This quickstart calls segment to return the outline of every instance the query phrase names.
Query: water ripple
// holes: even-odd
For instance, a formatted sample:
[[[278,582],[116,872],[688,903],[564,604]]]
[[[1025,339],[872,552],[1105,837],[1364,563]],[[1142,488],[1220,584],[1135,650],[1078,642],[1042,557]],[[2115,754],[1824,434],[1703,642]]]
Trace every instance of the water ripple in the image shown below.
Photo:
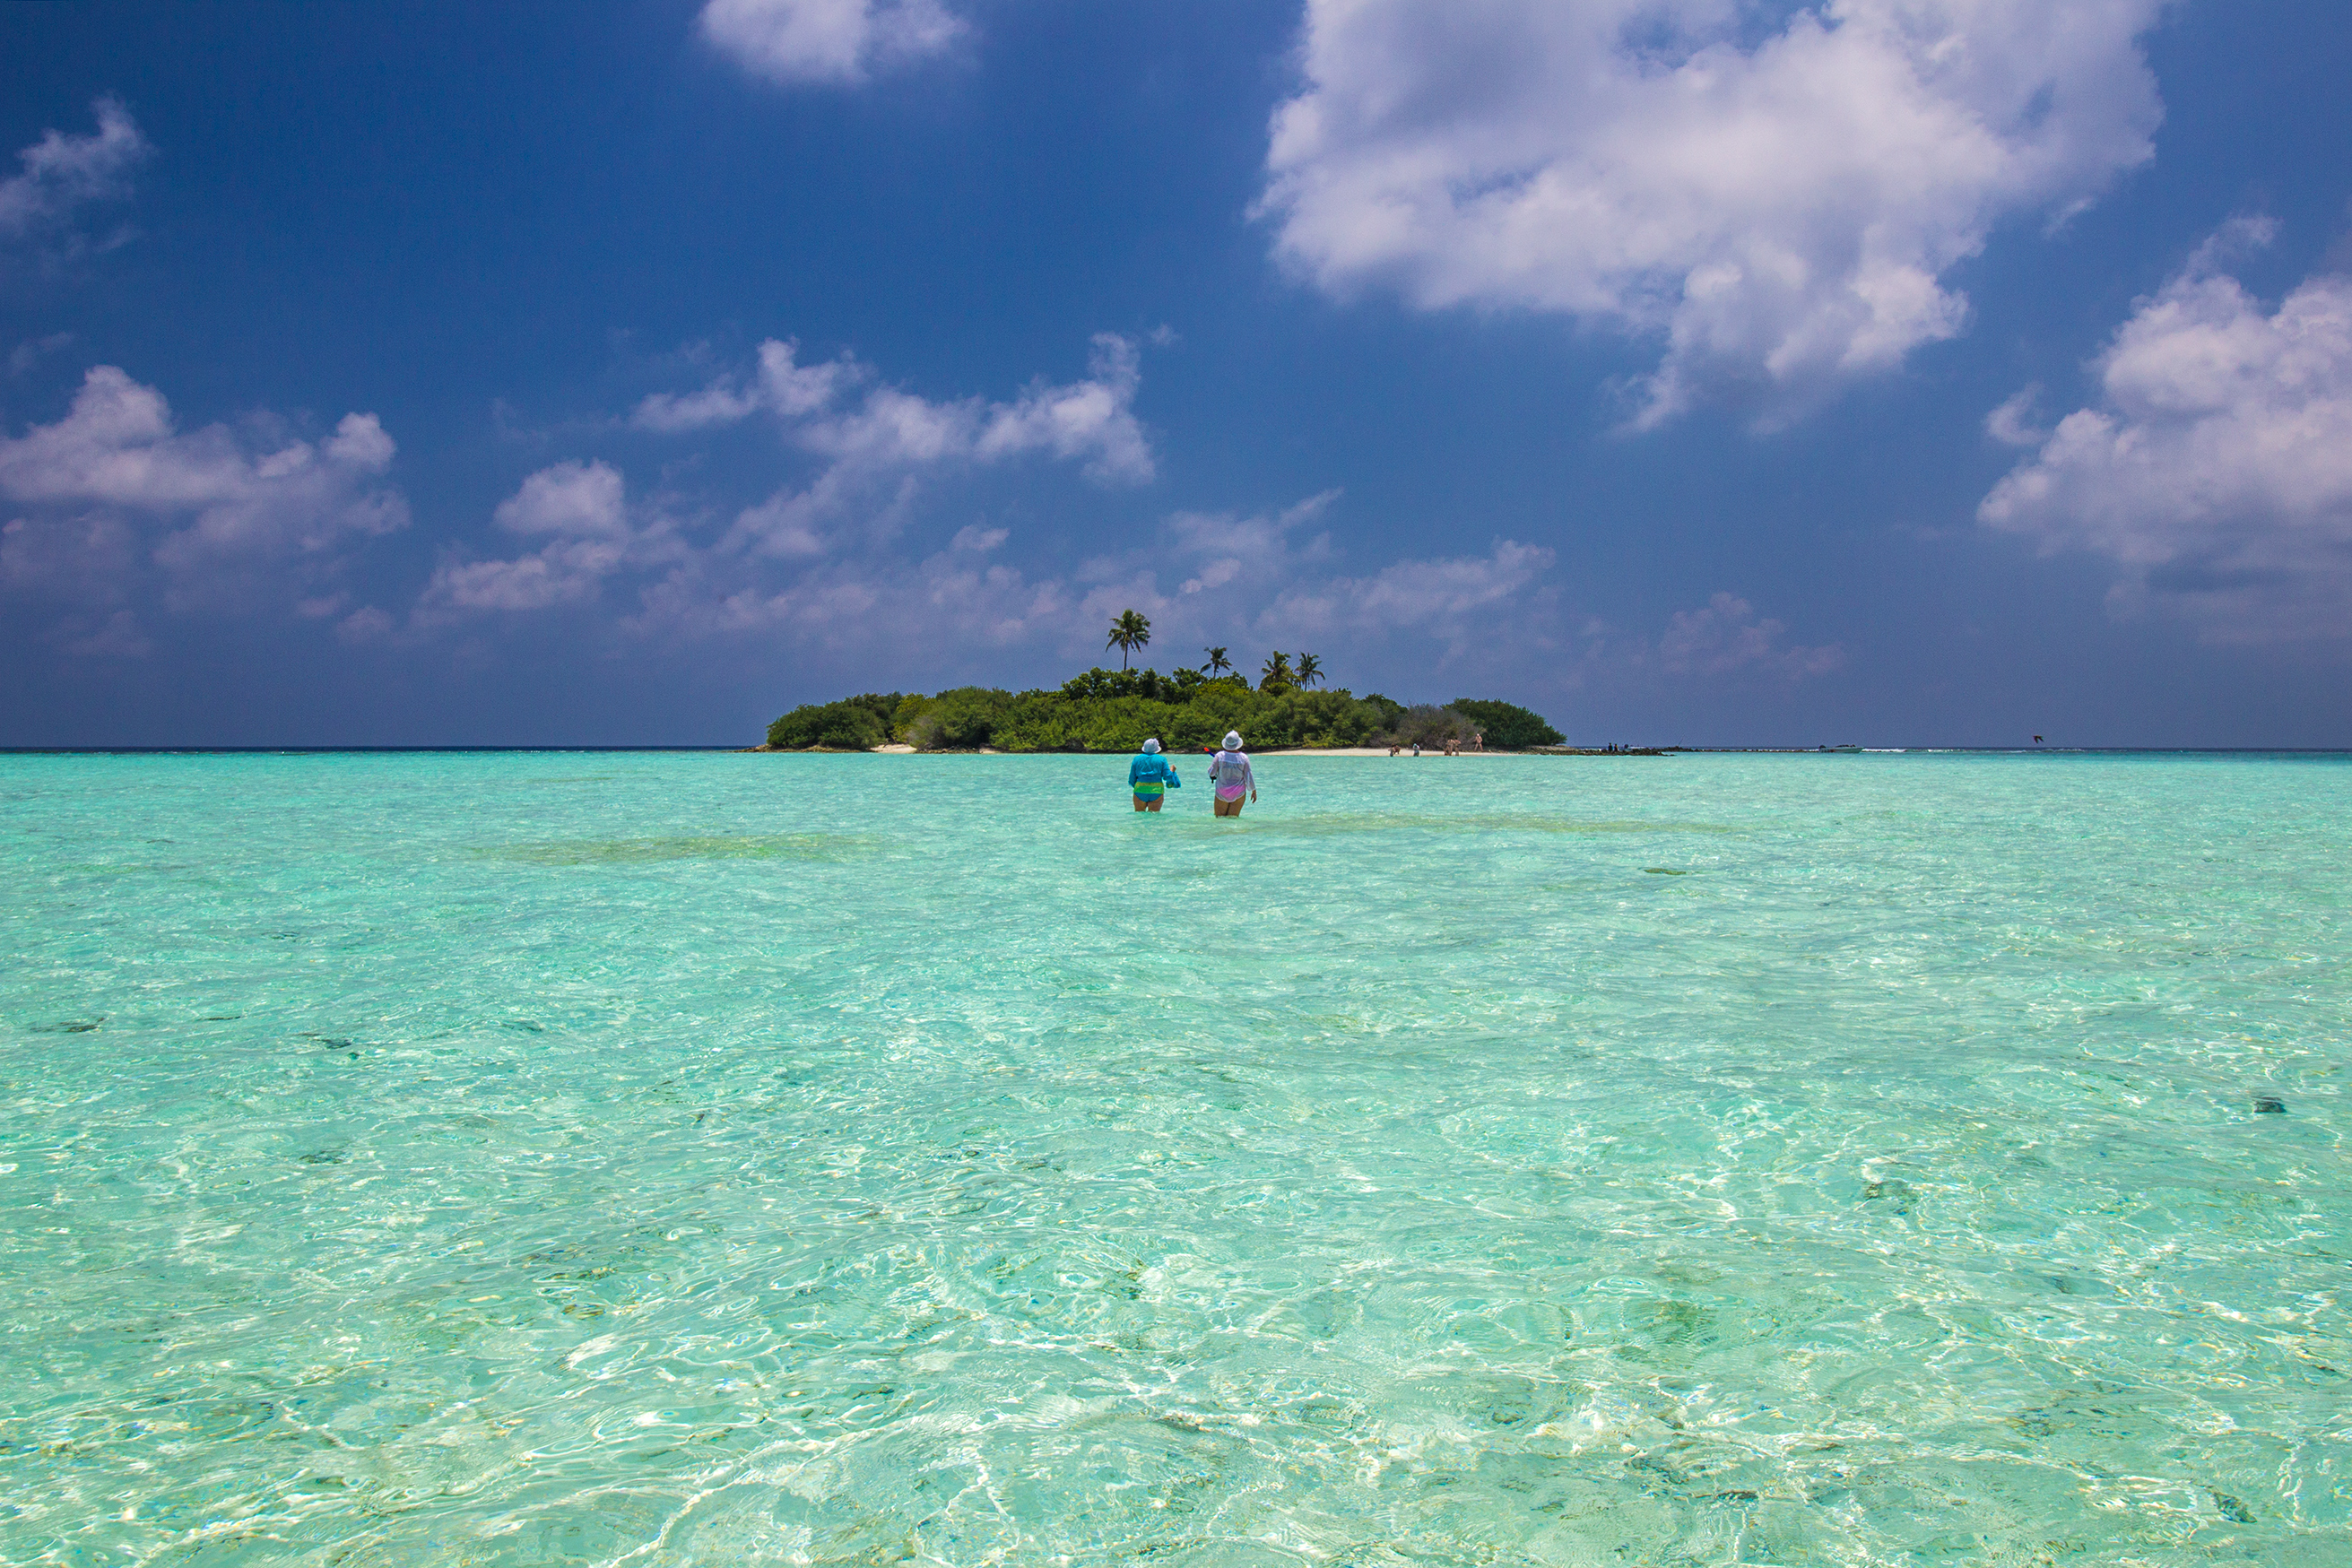
[[[2343,1305],[2352,1174],[2345,1116],[2352,770],[2263,759],[1679,758],[1635,776],[1567,759],[1420,768],[1373,759],[1262,760],[1263,800],[1236,823],[1192,807],[1139,820],[1099,759],[612,757],[588,779],[558,757],[0,758],[9,965],[0,977],[0,1558],[11,1563],[1414,1564],[2340,1562],[2352,1515],[2352,1327]]]

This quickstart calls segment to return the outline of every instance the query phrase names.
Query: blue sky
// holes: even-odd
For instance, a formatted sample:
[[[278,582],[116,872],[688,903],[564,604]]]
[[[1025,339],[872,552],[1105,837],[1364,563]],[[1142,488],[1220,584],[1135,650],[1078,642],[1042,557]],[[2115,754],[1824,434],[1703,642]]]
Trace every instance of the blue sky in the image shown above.
[[[2204,0],[1847,0],[1821,7],[1724,0],[1377,0],[1131,5],[1003,0],[637,0],[558,7],[42,5],[1,14],[0,256],[0,744],[714,743],[750,739],[784,706],[856,690],[1050,684],[1101,657],[1104,625],[1130,604],[1154,618],[1153,664],[1311,649],[1340,684],[1416,700],[1496,695],[1533,706],[1582,741],[2352,746],[2352,37],[2338,5]]]

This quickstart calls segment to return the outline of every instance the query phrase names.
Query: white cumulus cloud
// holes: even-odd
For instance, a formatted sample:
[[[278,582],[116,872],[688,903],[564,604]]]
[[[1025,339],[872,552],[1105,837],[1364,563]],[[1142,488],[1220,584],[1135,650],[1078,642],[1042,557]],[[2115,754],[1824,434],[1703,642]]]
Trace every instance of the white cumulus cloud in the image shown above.
[[[1174,514],[1119,553],[1082,561],[1074,570],[1028,570],[995,559],[1008,530],[968,527],[927,556],[879,550],[809,561],[787,580],[748,580],[727,562],[698,557],[649,589],[637,627],[677,626],[701,635],[762,634],[824,652],[903,658],[912,633],[929,659],[1017,646],[1050,652],[1057,661],[1102,659],[1102,627],[1122,610],[1137,609],[1151,620],[1154,636],[1146,661],[1162,666],[1198,664],[1206,646],[1315,648],[1328,653],[1400,640],[1433,648],[1434,668],[1521,648],[1549,606],[1549,549],[1502,539],[1483,554],[1405,559],[1349,573],[1336,569],[1336,548],[1321,525],[1337,497],[1328,492],[1276,512]]]
[[[969,30],[968,24],[934,0],[709,0],[699,16],[701,32],[711,44],[754,73],[784,84],[824,83],[856,85],[879,71],[905,66],[944,52]]]
[[[1911,350],[1962,330],[1968,301],[1942,281],[2008,214],[2070,212],[2149,156],[2160,105],[2136,40],[2158,15],[2158,0],[1836,0],[1775,12],[1735,0],[1309,0],[1301,57],[1307,87],[1276,113],[1261,211],[1276,223],[1278,256],[1333,295],[1390,289],[1423,309],[1463,306],[1552,311],[1663,340],[1664,359],[1640,386],[1635,424],[1652,426],[1707,398],[1743,403],[1763,425],[1793,418],[1853,379],[1895,368]]]
[[[1132,405],[1140,383],[1139,358],[1133,341],[1111,333],[1093,339],[1087,377],[1072,383],[1036,382],[1010,402],[975,397],[939,402],[876,382],[870,372],[847,359],[802,367],[790,342],[763,343],[755,378],[721,378],[696,396],[749,399],[744,414],[764,411],[778,419],[787,442],[828,461],[805,485],[786,487],[740,514],[722,549],[785,558],[817,557],[832,547],[834,532],[856,520],[868,532],[888,534],[902,523],[926,476],[957,465],[983,466],[1033,455],[1077,463],[1087,476],[1102,484],[1145,484],[1156,477],[1156,462]],[[642,402],[635,422],[647,425]]]
[[[1490,619],[1533,584],[1556,559],[1548,548],[1499,538],[1486,554],[1401,560],[1363,577],[1339,576],[1288,587],[1258,619],[1265,628],[1286,627],[1294,635],[1344,632],[1433,631],[1453,643],[1493,631]]]
[[[352,544],[405,527],[409,511],[400,493],[381,482],[396,449],[373,413],[347,413],[330,436],[313,442],[289,436],[280,420],[259,416],[241,431],[218,424],[183,434],[161,392],[110,365],[91,368],[64,418],[0,440],[0,497],[23,511],[0,528],[0,578],[10,586],[71,601],[114,601],[136,594],[155,568],[169,603],[177,609],[260,595],[292,602],[341,570]]]
[[[1546,644],[1556,592],[1544,579],[1556,559],[1549,549],[1508,539],[1495,539],[1484,553],[1422,555],[1350,566],[1335,517],[1341,493],[1331,489],[1271,513],[1178,512],[1167,517],[1155,537],[1080,565],[1076,628],[1087,631],[1123,608],[1138,608],[1153,620],[1157,636],[1181,648],[1208,644],[1367,648],[1399,639],[1433,648],[1438,665],[1490,661],[1499,653]],[[1066,650],[1082,655],[1095,652],[1081,634]]]
[[[1009,403],[974,397],[939,402],[874,382],[872,372],[847,357],[814,365],[799,364],[795,342],[771,340],[761,344],[753,374],[723,373],[696,392],[650,394],[630,415],[634,427],[661,434],[686,434],[731,424],[760,413],[772,415],[794,444],[868,471],[958,461],[985,463],[1036,453],[1082,463],[1087,476],[1106,483],[1149,483],[1156,475],[1149,441],[1131,406],[1140,382],[1139,354],[1132,340],[1105,332],[1092,339],[1087,377],[1067,384],[1035,383]]]
[[[1737,674],[1765,674],[1793,680],[1827,674],[1844,664],[1843,650],[1837,646],[1784,646],[1786,625],[1779,620],[1758,618],[1750,601],[1727,591],[1717,591],[1704,607],[1674,612],[1657,643],[1658,664],[1670,674],[1717,677]]]
[[[659,518],[641,528],[631,524],[622,474],[604,462],[565,461],[533,473],[494,513],[494,522],[506,532],[547,538],[538,550],[517,559],[442,562],[421,598],[418,619],[426,623],[447,620],[459,612],[527,612],[594,600],[604,580],[627,564],[651,565],[665,558],[669,531]]]
[[[583,463],[574,461],[559,464],[529,476],[516,495],[497,507],[493,520],[503,528],[521,534],[550,533],[583,537],[613,538],[627,537],[624,481],[619,472],[603,462]]]
[[[128,194],[130,173],[152,151],[126,108],[113,98],[100,98],[92,107],[99,129],[90,135],[72,135],[50,128],[37,143],[19,152],[22,172],[0,182],[0,238],[20,238],[63,226],[79,208]]]
[[[747,639],[867,662],[956,662],[979,651],[1024,647],[1061,661],[1101,658],[1101,624],[1128,607],[1152,617],[1160,657],[1195,664],[1204,645],[1341,649],[1394,642],[1429,649],[1449,667],[1495,661],[1540,643],[1556,592],[1545,580],[1555,558],[1542,546],[1499,538],[1483,551],[1429,549],[1343,563],[1333,489],[1266,512],[1172,511],[1156,524],[1105,523],[1103,552],[1072,562],[1025,557],[1003,522],[937,517],[928,504],[957,477],[1024,459],[1079,471],[1100,484],[1142,483],[1158,465],[1133,407],[1141,378],[1137,344],[1109,334],[1095,339],[1086,376],[1066,382],[1040,377],[1012,397],[933,399],[890,384],[848,357],[808,366],[787,340],[763,344],[757,363],[726,371],[698,389],[641,401],[628,423],[677,441],[755,419],[771,425],[804,472],[758,504],[732,511],[676,494],[641,502],[614,463],[577,458],[531,473],[494,513],[499,532],[521,542],[512,554],[443,561],[409,622],[415,632],[500,613],[568,610],[604,617],[627,638]]]
[[[1992,431],[2041,439],[2041,446],[1984,497],[1979,515],[1983,523],[2037,540],[2045,551],[2081,549],[2111,558],[2124,568],[2114,601],[2120,610],[2150,603],[2187,613],[2212,642],[2248,642],[2352,635],[2352,277],[2330,274],[2310,277],[2269,309],[2219,265],[2231,247],[2268,238],[2266,225],[2235,225],[2153,297],[2144,299],[2094,365],[2104,394],[2097,405],[2071,412],[2051,432],[2014,431],[2008,403],[1990,422]]]
[[[664,434],[686,433],[734,423],[763,411],[788,421],[816,413],[831,404],[838,393],[866,379],[869,372],[847,358],[809,367],[797,364],[797,342],[771,340],[760,345],[756,371],[749,377],[725,373],[698,392],[682,394],[653,393],[640,402],[630,422],[638,428]]]
[[[773,421],[786,444],[815,461],[814,473],[739,511],[717,537],[699,543],[665,516],[638,517],[627,502],[622,473],[605,461],[562,463],[530,475],[494,517],[502,530],[546,540],[519,558],[444,561],[418,602],[417,620],[431,625],[467,612],[527,611],[595,601],[608,580],[634,578],[643,607],[635,625],[669,624],[707,632],[816,615],[845,616],[860,597],[890,598],[843,559],[884,548],[907,524],[929,479],[1034,455],[1075,465],[1098,484],[1148,483],[1157,472],[1148,436],[1132,411],[1141,375],[1134,342],[1108,333],[1093,339],[1087,376],[1067,384],[1039,380],[1008,402],[977,397],[936,401],[885,384],[850,357],[804,366],[790,340],[763,342],[755,367],[722,374],[697,392],[656,394],[638,402],[628,422],[638,430],[683,437],[761,415]],[[1003,570],[970,566],[1008,537],[1003,528],[965,528],[932,573],[1000,583]]]

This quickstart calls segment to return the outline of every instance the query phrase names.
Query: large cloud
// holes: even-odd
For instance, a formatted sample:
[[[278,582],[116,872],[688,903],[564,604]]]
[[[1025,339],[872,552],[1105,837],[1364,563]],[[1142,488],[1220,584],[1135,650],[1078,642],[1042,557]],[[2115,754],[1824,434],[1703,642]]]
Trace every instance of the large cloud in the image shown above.
[[[1403,559],[1365,575],[1337,574],[1286,585],[1257,620],[1265,630],[1285,629],[1294,635],[1382,634],[1402,631],[1438,638],[1453,653],[1475,643],[1514,642],[1502,629],[1510,612],[1528,603],[1529,592],[1556,559],[1550,549],[1498,538],[1485,554]]]
[[[1009,525],[971,521],[947,533],[938,516],[956,477],[1018,458],[1079,468],[1098,482],[1150,480],[1156,463],[1132,410],[1140,371],[1130,342],[1097,338],[1087,377],[1068,383],[1038,381],[1015,397],[934,400],[887,385],[853,358],[804,365],[794,344],[770,340],[751,363],[691,390],[642,399],[627,422],[635,432],[680,443],[751,421],[770,427],[807,472],[759,504],[729,513],[678,495],[640,501],[612,461],[569,460],[531,474],[495,514],[499,529],[530,546],[508,559],[445,561],[417,608],[417,629],[520,612],[567,612],[601,619],[624,636],[653,640],[751,640],[879,671],[967,668],[987,651],[1024,648],[1063,664],[1102,659],[1102,626],[1129,607],[1152,619],[1156,663],[1194,664],[1212,643],[1248,654],[1302,646],[1359,664],[1384,647],[1422,674],[1514,675],[1532,652],[1559,653],[1553,673],[1568,682],[1647,680],[1658,673],[1780,685],[1836,667],[1838,649],[1787,646],[1784,627],[1730,594],[1675,617],[1662,639],[1609,637],[1599,654],[1566,624],[1550,549],[1507,537],[1470,543],[1444,519],[1429,519],[1415,548],[1368,549],[1350,535],[1336,489],[1265,512],[1181,510],[1104,529],[1105,548],[1075,562],[1023,558]]]
[[[1498,538],[1485,554],[1420,554],[1384,564],[1351,562],[1335,523],[1341,492],[1330,489],[1279,509],[1255,513],[1178,511],[1128,547],[1079,562],[1072,575],[1057,651],[1068,655],[1098,656],[1101,624],[1122,609],[1136,608],[1153,620],[1158,643],[1176,645],[1175,664],[1191,664],[1212,643],[1246,648],[1345,645],[1360,651],[1401,636],[1449,664],[1465,654],[1539,643],[1529,622],[1548,612],[1553,595],[1541,580],[1554,559],[1549,549]],[[1445,530],[1423,528],[1432,542]]]
[[[1276,113],[1262,211],[1276,220],[1279,256],[1335,295],[1385,288],[1424,308],[1466,306],[1553,311],[1664,340],[1664,359],[1640,387],[1635,423],[1654,425],[1708,396],[1738,402],[1767,425],[1798,414],[1852,378],[1889,370],[1915,347],[1960,331],[1968,303],[1941,279],[2011,213],[2065,213],[2148,157],[2159,104],[2135,40],[2158,14],[2160,0],[1832,0],[1772,20],[1740,0],[1308,0],[1302,58],[1307,87]]]
[[[763,343],[755,365],[723,373],[698,389],[642,399],[627,422],[637,432],[681,439],[759,419],[813,471],[731,517],[675,497],[656,506],[632,500],[621,471],[607,461],[570,461],[535,472],[497,512],[498,526],[535,547],[508,559],[445,561],[416,608],[418,629],[494,613],[603,606],[625,633],[698,639],[751,636],[869,660],[922,654],[951,662],[966,652],[1027,644],[1064,659],[1101,657],[1100,625],[1123,608],[1141,609],[1189,664],[1196,643],[1294,644],[1316,637],[1361,644],[1399,634],[1454,651],[1518,645],[1496,632],[1549,597],[1540,582],[1553,558],[1544,548],[1500,539],[1483,554],[1431,554],[1344,570],[1328,521],[1339,495],[1327,491],[1270,514],[1172,512],[1155,526],[1116,530],[1117,548],[1069,565],[1014,565],[1009,527],[966,524],[943,544],[915,545],[930,500],[956,477],[1024,458],[1075,467],[1098,485],[1139,484],[1155,477],[1156,461],[1132,408],[1141,376],[1135,345],[1108,334],[1094,339],[1087,376],[1072,382],[1036,382],[1011,399],[930,399],[887,384],[852,358],[804,365],[791,342]]]
[[[446,560],[437,569],[420,602],[419,620],[426,623],[450,620],[466,612],[533,611],[593,600],[604,579],[632,561],[649,566],[674,555],[667,525],[658,518],[639,527],[630,519],[622,474],[604,462],[566,461],[528,476],[518,492],[496,509],[493,521],[508,533],[545,541],[533,552],[516,559],[468,561]]]
[[[870,371],[847,358],[808,367],[798,363],[796,343],[771,340],[761,346],[754,372],[723,374],[696,392],[649,394],[631,414],[638,429],[675,434],[730,424],[763,413],[776,417],[793,444],[867,472],[958,462],[990,463],[1034,453],[1082,462],[1088,476],[1106,483],[1146,483],[1156,476],[1149,443],[1131,408],[1140,380],[1139,351],[1131,340],[1105,332],[1093,338],[1087,377],[1067,384],[1035,383],[1009,403],[977,398],[936,402],[873,382]]]
[[[733,423],[765,411],[789,422],[826,409],[842,391],[867,378],[865,369],[847,358],[812,366],[799,365],[797,342],[771,340],[760,345],[756,368],[751,374],[725,373],[699,391],[685,393],[656,392],[643,399],[632,415],[632,423],[640,429],[664,434],[682,434]]]
[[[1143,484],[1157,475],[1150,443],[1132,409],[1141,378],[1137,350],[1129,340],[1105,333],[1093,339],[1087,377],[1067,384],[1036,382],[1010,402],[975,397],[937,402],[877,382],[866,368],[847,358],[815,366],[799,366],[793,343],[763,343],[755,376],[725,376],[684,399],[656,396],[641,402],[632,421],[642,428],[681,430],[728,423],[762,413],[775,418],[787,443],[824,461],[814,479],[784,488],[740,514],[720,549],[724,553],[797,559],[824,555],[855,536],[894,532],[921,481],[943,472],[985,466],[1034,455],[1078,464],[1087,477],[1105,484]]]
[[[220,424],[181,434],[162,394],[113,366],[90,369],[64,418],[0,441],[0,497],[23,509],[0,529],[0,581],[78,604],[113,603],[137,597],[154,577],[175,610],[276,600],[314,615],[331,612],[338,601],[329,589],[355,542],[404,527],[409,515],[403,497],[381,482],[395,446],[373,413],[347,413],[330,436],[315,441],[292,437],[279,420],[259,416],[240,432]]]
[[[862,83],[877,70],[903,66],[942,52],[968,30],[965,23],[934,0],[709,0],[698,20],[705,37],[751,71],[782,83]]]
[[[1657,664],[1668,674],[1719,677],[1736,674],[1761,674],[1792,681],[1830,673],[1844,664],[1842,646],[1786,646],[1781,643],[1788,628],[1777,619],[1759,619],[1750,601],[1727,591],[1717,591],[1704,607],[1673,612],[1657,643]]]
[[[2189,613],[2210,641],[2247,642],[2352,635],[2352,277],[2315,276],[2268,310],[2218,265],[2231,245],[2267,238],[2265,225],[2242,225],[2205,248],[2187,269],[2138,308],[2095,364],[2104,394],[2099,405],[2074,411],[2045,434],[2026,427],[2021,399],[2002,406],[1988,423],[1995,435],[2040,448],[1990,492],[1979,510],[1984,523],[2036,539],[2045,550],[2083,549],[2110,557],[2125,568],[2114,600],[2119,609],[2151,602]]]
[[[127,110],[116,99],[101,97],[92,107],[99,129],[91,135],[77,136],[48,129],[38,141],[18,153],[23,172],[0,183],[0,241],[47,235],[66,227],[79,208],[128,194],[130,172],[147,157],[151,150]]]
[[[721,634],[759,633],[831,652],[882,654],[901,652],[913,630],[930,656],[950,659],[970,650],[1033,646],[1068,663],[1103,658],[1102,627],[1123,609],[1139,610],[1154,625],[1150,661],[1163,667],[1198,664],[1205,646],[1362,649],[1400,637],[1431,652],[1439,666],[1530,646],[1530,621],[1548,612],[1553,597],[1541,580],[1553,558],[1545,549],[1501,539],[1484,554],[1410,559],[1351,574],[1327,532],[1314,531],[1338,499],[1328,492],[1279,511],[1254,514],[1174,513],[1118,552],[1039,573],[998,559],[1010,530],[967,526],[943,548],[916,559],[888,550],[812,561],[782,581],[745,583],[734,573],[702,581],[691,570],[675,572],[648,590],[641,627],[662,623]]]
[[[814,474],[738,512],[714,540],[698,544],[667,516],[629,506],[621,472],[605,462],[566,462],[533,474],[496,515],[503,530],[544,538],[534,552],[505,559],[445,561],[419,603],[418,621],[428,624],[469,612],[538,610],[595,600],[606,580],[639,580],[637,625],[666,624],[705,632],[800,621],[814,625],[866,593],[866,570],[911,570],[912,562],[876,567],[930,482],[1029,456],[1072,464],[1100,485],[1149,483],[1157,470],[1148,438],[1132,408],[1141,378],[1136,345],[1113,334],[1093,339],[1087,376],[1070,383],[1034,382],[1009,402],[973,397],[937,402],[880,382],[869,369],[848,358],[803,366],[791,341],[762,343],[754,368],[723,374],[697,391],[646,397],[628,422],[638,431],[685,437],[760,416],[772,421],[785,444],[816,464]]]

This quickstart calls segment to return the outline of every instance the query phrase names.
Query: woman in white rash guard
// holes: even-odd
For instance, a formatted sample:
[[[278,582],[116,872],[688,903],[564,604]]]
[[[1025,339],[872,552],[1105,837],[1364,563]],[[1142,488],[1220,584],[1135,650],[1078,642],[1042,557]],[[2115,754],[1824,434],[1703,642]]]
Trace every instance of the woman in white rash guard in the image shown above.
[[[1238,732],[1228,732],[1223,740],[1223,748],[1215,754],[1209,771],[1213,789],[1213,810],[1217,817],[1239,817],[1245,799],[1253,804],[1257,797],[1251,760],[1241,749],[1242,742]]]

